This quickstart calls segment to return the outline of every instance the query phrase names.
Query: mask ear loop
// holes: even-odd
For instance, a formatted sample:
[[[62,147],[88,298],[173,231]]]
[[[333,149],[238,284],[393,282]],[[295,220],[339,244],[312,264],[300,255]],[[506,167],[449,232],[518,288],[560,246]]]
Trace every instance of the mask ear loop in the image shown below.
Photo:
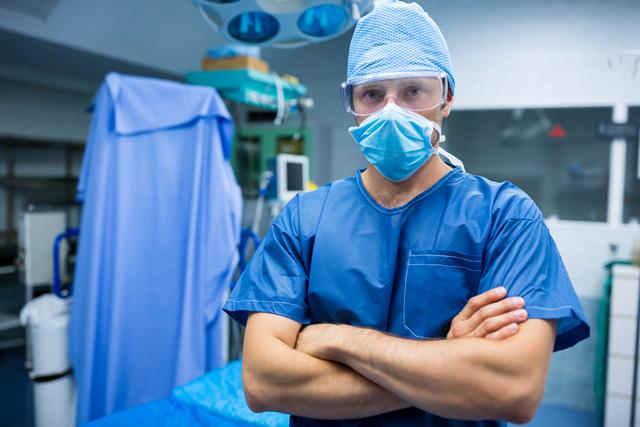
[[[446,139],[445,135],[441,133],[441,126],[437,123],[433,123],[433,128],[437,131],[439,136],[437,153],[447,158],[448,161],[454,166],[460,167],[464,173],[466,171],[463,162],[458,158],[445,150],[440,144],[445,143]]]
[[[446,139],[446,138],[444,134],[442,134],[441,125],[435,122],[432,122],[433,128],[437,131],[438,135],[438,139],[437,143],[440,144],[444,143]]]

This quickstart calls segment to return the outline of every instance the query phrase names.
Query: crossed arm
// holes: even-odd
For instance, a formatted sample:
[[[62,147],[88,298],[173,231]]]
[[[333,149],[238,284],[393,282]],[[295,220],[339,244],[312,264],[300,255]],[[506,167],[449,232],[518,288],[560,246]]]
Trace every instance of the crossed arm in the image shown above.
[[[513,323],[505,316],[513,316],[514,311],[496,314],[495,307],[500,303],[486,304],[481,310],[464,310],[453,323],[452,330],[470,323],[478,326],[468,333],[455,335],[457,339],[418,341],[395,337],[377,331],[345,325],[318,324],[301,329],[300,323],[271,314],[257,313],[250,316],[246,329],[243,369],[243,385],[249,406],[255,411],[271,410],[320,419],[345,419],[371,416],[413,406],[444,417],[459,419],[497,419],[521,423],[531,418],[540,401],[555,335],[555,323],[539,320],[529,320],[521,324],[518,333],[506,332]],[[487,320],[491,320],[501,328],[487,328]]]

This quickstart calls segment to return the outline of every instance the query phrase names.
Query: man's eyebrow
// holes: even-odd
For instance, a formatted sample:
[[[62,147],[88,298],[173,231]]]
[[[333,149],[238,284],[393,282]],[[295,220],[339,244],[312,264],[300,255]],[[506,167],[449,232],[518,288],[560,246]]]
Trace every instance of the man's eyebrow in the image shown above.
[[[367,89],[380,87],[384,87],[386,86],[378,82],[372,82],[370,83],[366,83],[356,86],[357,89]]]

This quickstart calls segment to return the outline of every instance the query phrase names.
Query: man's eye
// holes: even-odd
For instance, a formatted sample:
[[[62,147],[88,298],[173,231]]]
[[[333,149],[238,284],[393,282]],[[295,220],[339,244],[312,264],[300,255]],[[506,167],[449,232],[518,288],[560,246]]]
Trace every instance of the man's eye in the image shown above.
[[[370,100],[377,99],[379,96],[379,91],[375,90],[370,90],[365,93],[365,98],[370,99]]]
[[[407,94],[410,96],[418,96],[422,94],[422,89],[417,87],[413,87],[408,89]]]

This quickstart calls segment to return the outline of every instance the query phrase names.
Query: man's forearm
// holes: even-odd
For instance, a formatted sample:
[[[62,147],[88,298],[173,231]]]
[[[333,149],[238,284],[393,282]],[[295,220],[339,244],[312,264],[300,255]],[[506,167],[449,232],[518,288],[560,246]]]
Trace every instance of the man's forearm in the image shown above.
[[[339,363],[322,360],[292,349],[289,344],[271,336],[254,337],[246,343],[243,364],[243,384],[249,405],[253,411],[274,411],[321,419],[347,419],[367,417],[408,407],[409,405],[391,393],[361,376],[348,367]]]
[[[509,340],[518,340],[520,360],[514,360],[514,343],[475,339],[420,341],[402,339],[371,330],[340,325],[340,339],[336,340],[323,357],[344,363],[360,374],[394,393],[411,404],[429,412],[445,417],[460,419],[502,419],[516,422],[526,421],[537,406],[543,387],[549,359],[534,357],[538,343],[531,343],[523,339],[527,334],[521,334]],[[553,330],[545,336],[553,337]],[[524,358],[530,354],[532,359]],[[551,329],[553,325],[544,325]]]

